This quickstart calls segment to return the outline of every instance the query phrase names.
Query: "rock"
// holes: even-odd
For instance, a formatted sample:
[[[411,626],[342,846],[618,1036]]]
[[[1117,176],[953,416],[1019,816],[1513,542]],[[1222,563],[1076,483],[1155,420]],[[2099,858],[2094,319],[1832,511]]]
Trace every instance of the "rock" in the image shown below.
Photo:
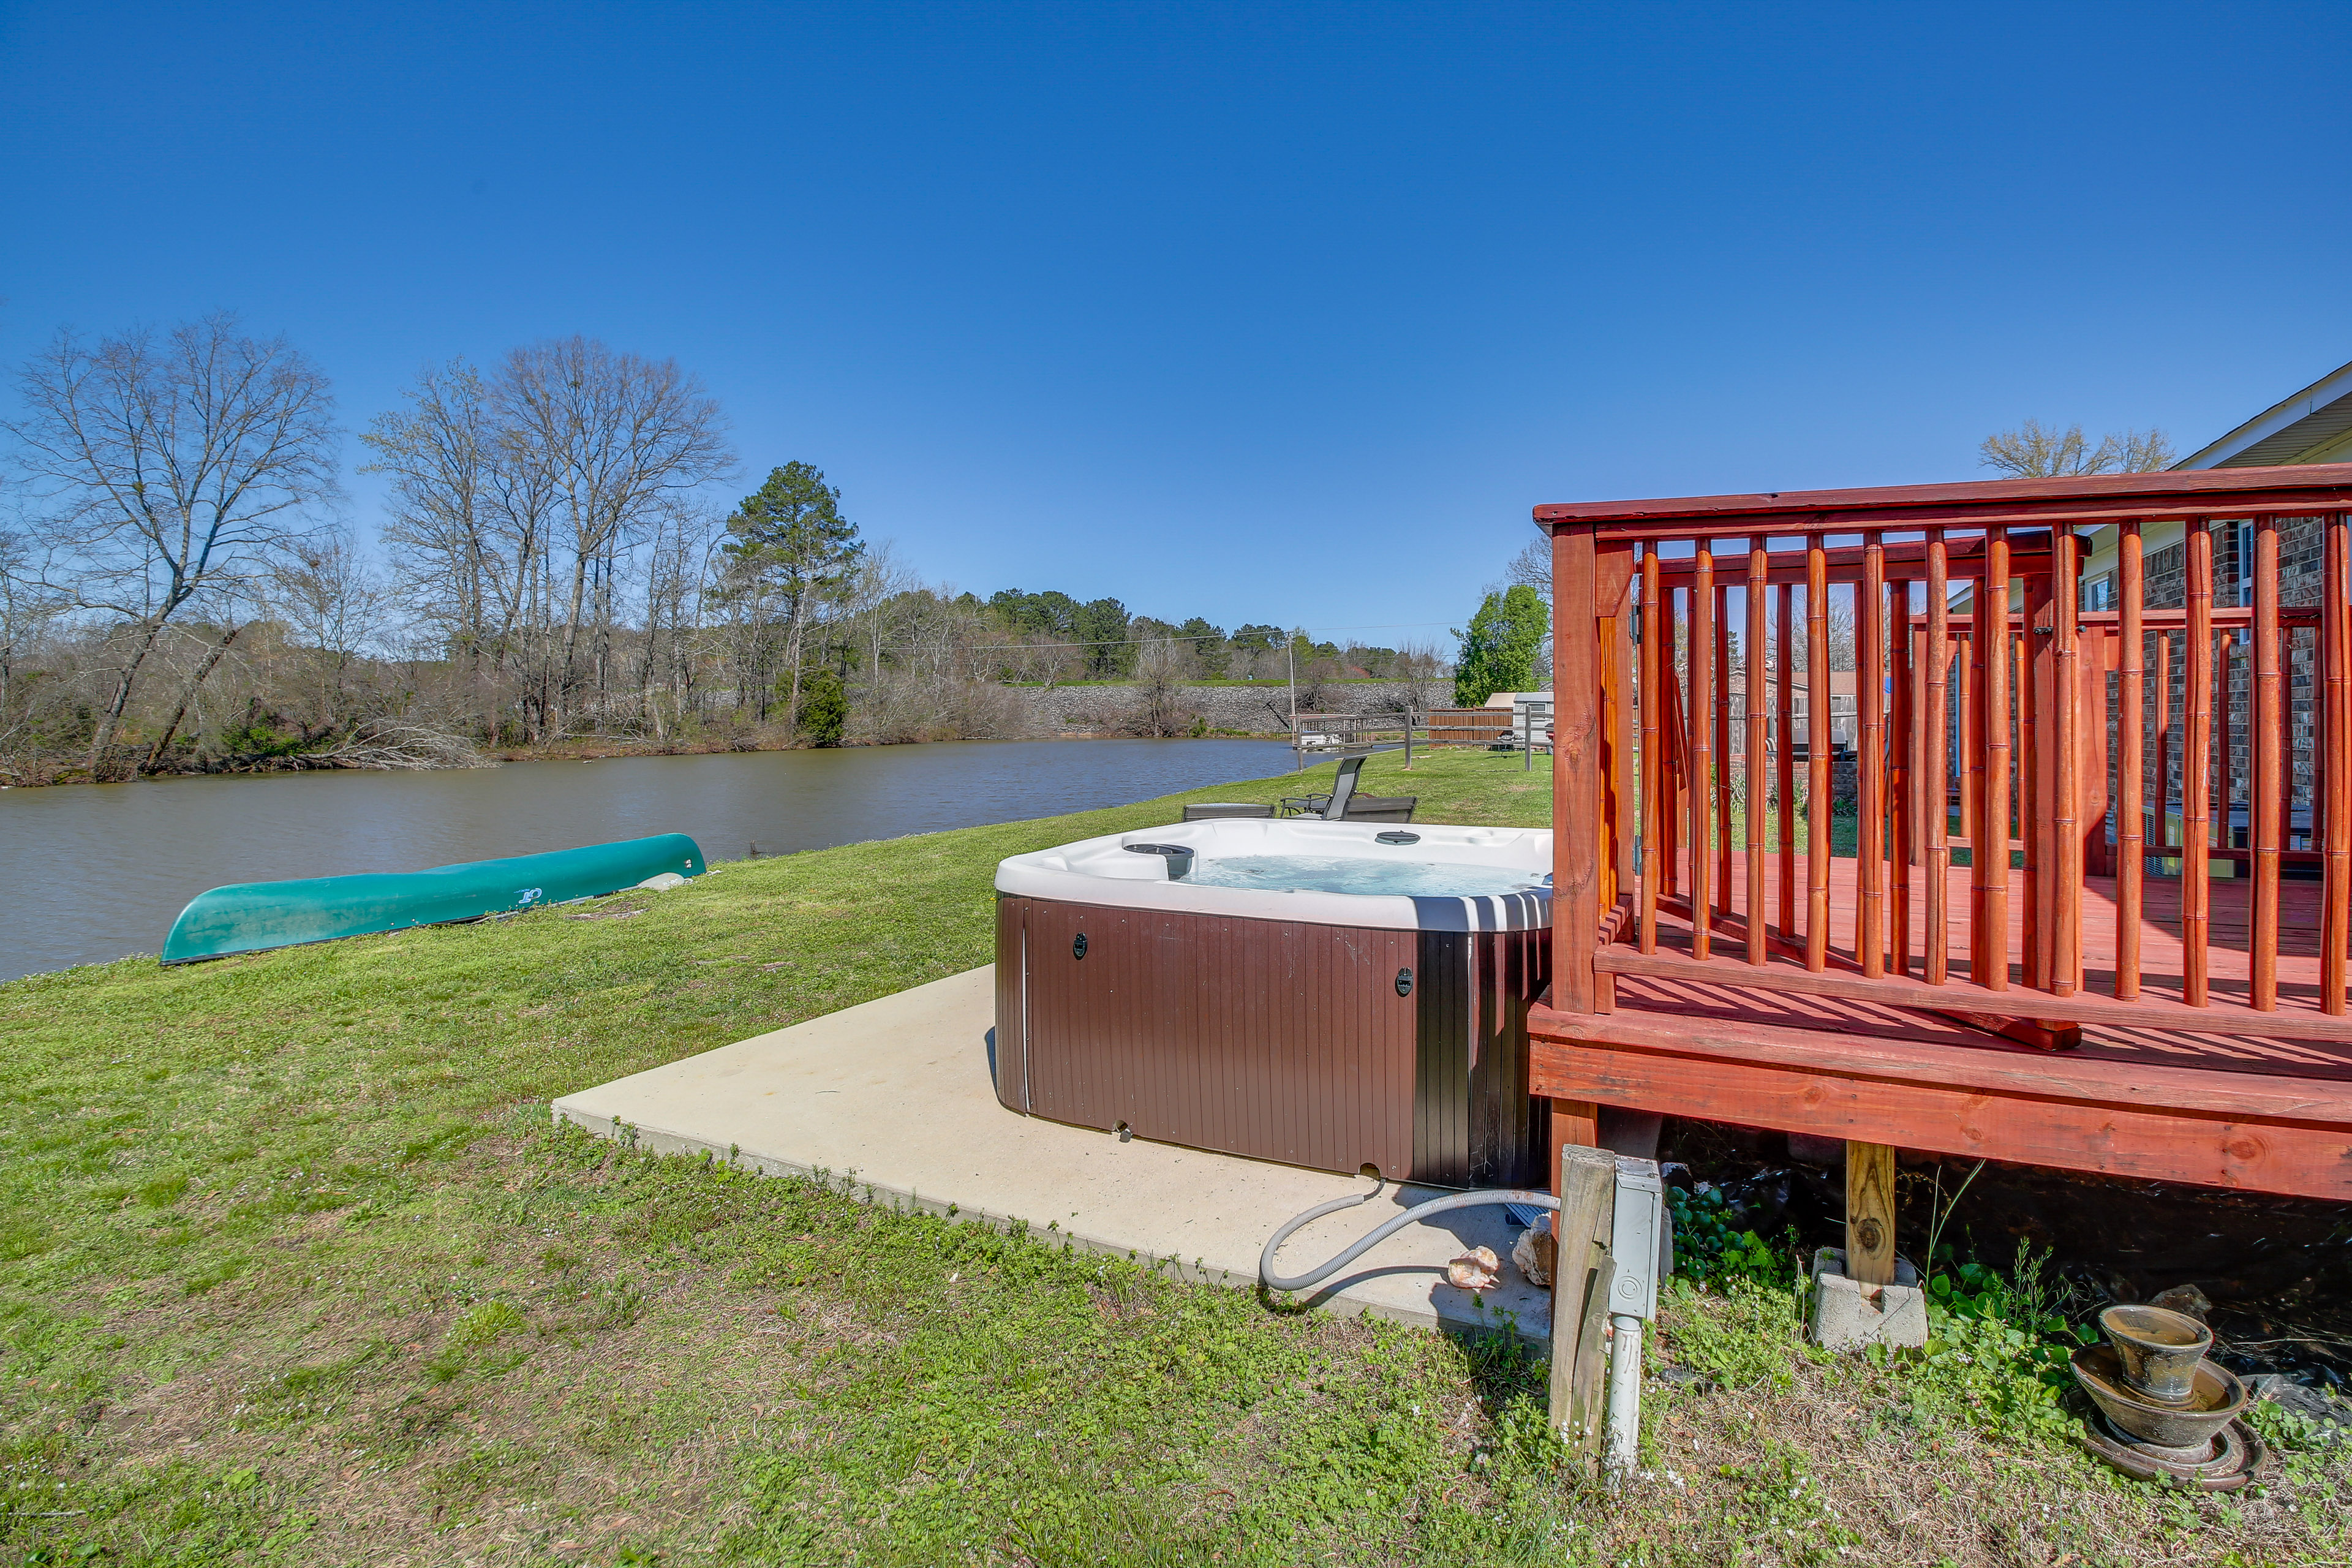
[[[1447,1276],[1451,1283],[1463,1289],[1481,1291],[1493,1288],[1499,1275],[1500,1260],[1491,1248],[1482,1246],[1454,1258],[1447,1265]]]
[[[2198,1286],[2192,1283],[2175,1287],[2154,1297],[2147,1304],[2189,1316],[2206,1323],[2212,1310],[2212,1302]]]
[[[639,889],[660,891],[672,889],[685,885],[687,879],[676,873],[663,872],[634,885]]]
[[[1512,1261],[1531,1286],[1547,1289],[1550,1285],[1557,1258],[1557,1239],[1550,1234],[1548,1224],[1540,1222],[1520,1234],[1512,1252]]]
[[[1670,1363],[1657,1365],[1652,1374],[1660,1384],[1698,1394],[1707,1394],[1713,1387],[1713,1380],[1691,1368]]]
[[[2324,1391],[2303,1384],[2286,1374],[2273,1373],[2251,1378],[2249,1387],[2253,1395],[2322,1424],[2316,1440],[2328,1443],[2352,1442],[2352,1403],[2335,1399]]]
[[[1787,1140],[1790,1159],[1802,1164],[1833,1170],[1843,1169],[1845,1158],[1844,1141],[1798,1133],[1789,1133]]]

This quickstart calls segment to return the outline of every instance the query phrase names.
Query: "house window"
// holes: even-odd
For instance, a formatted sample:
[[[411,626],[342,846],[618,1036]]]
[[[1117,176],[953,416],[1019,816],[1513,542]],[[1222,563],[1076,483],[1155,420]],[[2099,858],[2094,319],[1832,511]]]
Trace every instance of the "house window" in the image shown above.
[[[2100,611],[2114,608],[2115,581],[2112,573],[2095,580],[2087,584],[2084,607],[2088,610]]]
[[[2254,526],[2250,521],[2237,524],[2237,556],[2239,586],[2238,602],[2239,607],[2250,607],[2253,605],[2254,584]]]

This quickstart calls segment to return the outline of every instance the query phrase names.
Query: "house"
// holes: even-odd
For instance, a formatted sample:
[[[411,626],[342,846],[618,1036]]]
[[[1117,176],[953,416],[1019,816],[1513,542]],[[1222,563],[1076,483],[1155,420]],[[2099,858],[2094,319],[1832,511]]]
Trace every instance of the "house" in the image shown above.
[[[2176,470],[2187,470],[2332,463],[2352,460],[2352,363],[2347,363],[2173,466]],[[2185,561],[2185,522],[2168,521],[2145,524],[2142,534],[2150,607],[2180,605]],[[2217,605],[2251,605],[2253,580],[2253,522],[2231,519],[2216,531],[2214,559]],[[2315,520],[2299,518],[2281,528],[2282,598],[2289,605],[2314,603],[2319,563],[2319,533]],[[2118,528],[2110,524],[2094,534],[2082,579],[2084,609],[2104,610],[2115,605]]]

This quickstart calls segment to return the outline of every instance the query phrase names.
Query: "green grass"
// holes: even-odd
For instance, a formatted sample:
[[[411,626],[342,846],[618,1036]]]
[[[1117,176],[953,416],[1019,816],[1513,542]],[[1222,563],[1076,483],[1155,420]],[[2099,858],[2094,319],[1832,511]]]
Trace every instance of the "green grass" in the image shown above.
[[[2165,1528],[2176,1555],[2247,1538],[2308,1548],[2341,1510],[2318,1480],[2254,1517],[2143,1497],[2030,1431],[2010,1450],[1981,1436],[1962,1394],[1906,1398],[1900,1370],[1822,1362],[1796,1343],[1788,1303],[1679,1289],[1666,1311],[1664,1343],[1754,1385],[1652,1399],[1654,1481],[1615,1506],[1579,1488],[1543,1428],[1540,1369],[1503,1339],[1472,1342],[1269,1309],[1255,1298],[973,1226],[869,1206],[822,1186],[635,1152],[549,1124],[549,1098],[987,962],[994,862],[1012,853],[1174,817],[1167,802],[730,865],[675,892],[167,970],[138,959],[0,985],[0,1563],[1291,1563],[1758,1562],[1757,1534],[1832,1518],[1890,1562],[1931,1538],[1952,1561],[2049,1561],[2025,1547],[2062,1540],[2087,1563],[2134,1561],[2137,1528]],[[1422,819],[1534,825],[1548,820],[1548,776],[1502,754],[1455,752],[1370,763],[1366,789],[1422,796]],[[1198,791],[1196,798],[1273,798],[1307,786],[1300,776]],[[1890,1466],[1933,1441],[1942,1458],[1926,1471]],[[1879,1453],[1864,1486],[1841,1452]]]

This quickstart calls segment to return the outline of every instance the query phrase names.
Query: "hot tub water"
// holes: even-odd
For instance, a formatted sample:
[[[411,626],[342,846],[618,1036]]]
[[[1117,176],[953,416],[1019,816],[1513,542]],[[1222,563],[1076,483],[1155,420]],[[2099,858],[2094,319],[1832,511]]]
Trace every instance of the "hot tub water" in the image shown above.
[[[1518,868],[1423,861],[1375,859],[1365,856],[1258,855],[1195,859],[1181,879],[1192,885],[1265,891],[1300,891],[1381,896],[1454,898],[1493,896],[1544,890],[1550,879]]]

